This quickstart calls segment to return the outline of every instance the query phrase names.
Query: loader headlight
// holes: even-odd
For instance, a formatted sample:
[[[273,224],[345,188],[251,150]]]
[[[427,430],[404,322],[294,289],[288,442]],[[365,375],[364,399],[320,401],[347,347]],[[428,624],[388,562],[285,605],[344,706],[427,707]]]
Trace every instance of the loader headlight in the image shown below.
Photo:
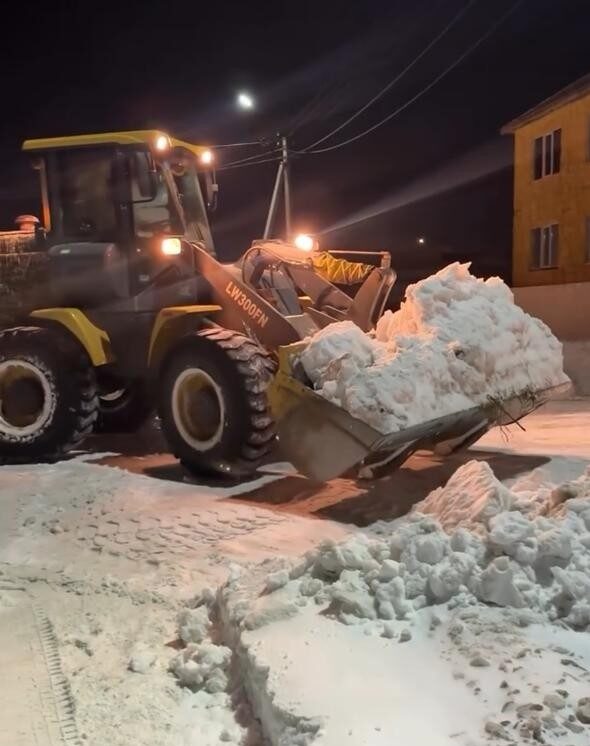
[[[161,246],[161,250],[164,255],[170,256],[179,255],[182,249],[181,242],[178,238],[166,238],[162,240]]]
[[[214,155],[212,150],[207,149],[202,152],[199,157],[201,164],[206,165],[211,165],[214,160]]]
[[[166,151],[170,148],[171,144],[170,142],[170,138],[166,135],[161,134],[156,138],[155,143],[155,147],[157,151],[162,152]]]
[[[308,234],[298,234],[294,240],[294,245],[299,249],[306,252],[310,252],[317,248],[317,241],[314,240],[313,237]]]

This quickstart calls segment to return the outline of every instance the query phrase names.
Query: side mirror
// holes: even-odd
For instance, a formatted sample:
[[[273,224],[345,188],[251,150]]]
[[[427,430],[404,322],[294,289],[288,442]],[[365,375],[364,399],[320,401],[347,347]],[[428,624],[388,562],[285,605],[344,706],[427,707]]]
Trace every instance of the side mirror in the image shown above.
[[[135,202],[148,201],[154,200],[157,195],[159,183],[158,175],[154,161],[150,153],[143,151],[137,151],[133,153],[132,168],[134,172],[135,179],[139,193],[140,199],[134,199]]]

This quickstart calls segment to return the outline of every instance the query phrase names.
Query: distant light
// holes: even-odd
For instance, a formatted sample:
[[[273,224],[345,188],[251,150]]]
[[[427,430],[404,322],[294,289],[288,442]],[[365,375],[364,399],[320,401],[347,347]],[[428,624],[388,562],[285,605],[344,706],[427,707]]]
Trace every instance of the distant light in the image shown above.
[[[418,237],[417,242],[419,245],[423,245],[426,243],[426,239],[425,238],[421,236],[422,237]]]
[[[249,93],[245,92],[240,92],[237,96],[237,103],[239,107],[246,110],[250,110],[254,108],[254,99]]]
[[[213,162],[214,158],[214,153],[210,150],[205,150],[200,154],[199,158],[201,163],[205,165],[209,165]]]
[[[181,242],[178,238],[166,238],[162,240],[161,249],[163,254],[168,256],[179,255],[182,249]]]
[[[307,234],[298,234],[294,240],[294,245],[299,249],[306,252],[311,252],[314,248],[316,246],[316,242],[313,237]]]
[[[170,138],[166,135],[159,135],[156,139],[155,144],[155,148],[159,151],[167,151],[170,147]]]

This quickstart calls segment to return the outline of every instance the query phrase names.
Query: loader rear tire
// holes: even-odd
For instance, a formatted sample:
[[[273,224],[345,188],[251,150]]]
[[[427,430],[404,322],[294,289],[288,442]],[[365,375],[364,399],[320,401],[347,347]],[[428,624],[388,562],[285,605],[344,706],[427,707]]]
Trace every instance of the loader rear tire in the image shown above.
[[[96,427],[96,433],[132,433],[137,431],[150,417],[155,409],[146,387],[143,381],[128,381],[121,384],[120,388],[111,386],[107,389],[99,385],[99,414]]]
[[[163,432],[174,454],[189,471],[198,475],[209,474],[243,476],[252,472],[273,447],[276,437],[266,392],[272,377],[274,365],[265,351],[249,338],[241,334],[218,327],[204,330],[185,338],[167,357],[163,364],[159,390],[159,412]]]
[[[87,355],[77,342],[59,330],[39,327],[17,327],[0,331],[0,463],[20,463],[56,460],[75,447],[93,431],[98,413],[98,401],[94,369]]]

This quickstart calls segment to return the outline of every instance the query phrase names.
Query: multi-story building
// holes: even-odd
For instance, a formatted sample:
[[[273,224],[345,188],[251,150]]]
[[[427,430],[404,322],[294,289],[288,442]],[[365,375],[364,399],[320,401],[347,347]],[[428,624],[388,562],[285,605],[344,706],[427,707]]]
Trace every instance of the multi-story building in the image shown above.
[[[515,299],[523,308],[546,322],[563,342],[566,368],[580,392],[590,394],[590,74],[578,80],[502,127],[502,132],[514,135],[514,209],[512,266]]]
[[[545,285],[590,281],[590,75],[586,75],[504,126],[501,132],[514,134],[514,216],[513,239],[513,283],[515,287]]]

